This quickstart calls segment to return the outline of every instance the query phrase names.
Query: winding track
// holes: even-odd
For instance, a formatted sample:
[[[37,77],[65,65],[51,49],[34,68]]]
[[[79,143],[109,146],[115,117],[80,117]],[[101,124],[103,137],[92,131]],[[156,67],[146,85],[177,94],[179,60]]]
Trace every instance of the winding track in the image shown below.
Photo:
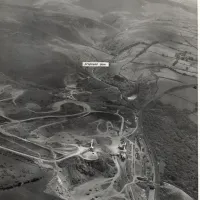
[[[158,96],[156,96],[147,102],[144,106],[138,113],[139,118],[136,118],[136,127],[133,131],[126,135],[123,133],[124,129],[124,124],[125,122],[124,117],[117,112],[115,113],[106,112],[102,111],[92,111],[90,107],[90,106],[85,103],[74,100],[66,100],[58,102],[53,105],[54,107],[52,111],[44,112],[37,112],[33,111],[31,112],[40,113],[44,113],[46,114],[53,113],[60,110],[62,105],[66,103],[75,103],[75,104],[83,107],[84,108],[84,112],[78,113],[73,115],[53,116],[48,116],[50,115],[40,117],[36,117],[23,120],[19,120],[18,123],[25,122],[38,119],[50,118],[57,117],[55,118],[76,117],[82,117],[91,113],[98,112],[112,114],[117,116],[122,119],[121,120],[121,124],[119,134],[120,137],[125,137],[130,143],[133,147],[133,142],[128,139],[128,137],[135,134],[139,128],[141,132],[144,136],[145,143],[149,152],[150,157],[154,165],[155,175],[154,179],[155,179],[156,186],[154,198],[155,200],[159,200],[159,184],[160,180],[159,175],[159,167],[156,158],[155,154],[151,149],[151,153],[150,150],[150,146],[147,138],[144,134],[143,132],[142,121],[142,112],[143,112],[145,108],[147,108],[150,103],[160,98],[164,95],[170,92],[189,87],[193,87],[197,84],[191,84],[189,85],[184,85],[172,88],[164,92]],[[78,156],[85,151],[87,150],[74,144],[76,146],[77,150],[76,152],[63,155],[63,157],[61,158],[47,159],[41,158],[41,156],[35,156],[13,150],[6,147],[0,146],[0,149],[22,156],[32,159],[37,160],[43,161],[44,162],[53,164],[54,163],[58,163],[64,160],[74,156]],[[54,150],[48,148],[48,147],[34,143],[25,139],[10,134],[4,130],[0,127],[0,129],[1,133],[6,135],[10,137],[16,137],[24,142],[32,143],[37,146],[41,148],[45,148],[54,152]],[[115,157],[114,162],[117,168],[117,172],[113,178],[111,183],[107,190],[109,190],[113,188],[114,181],[118,179],[119,178],[121,174],[121,170],[117,159]],[[136,177],[134,176],[132,182],[125,184],[123,188],[118,194],[122,194],[127,187],[128,187],[136,181]],[[60,122],[55,122],[50,124],[44,125],[40,127],[35,130],[36,131],[43,127],[50,126],[57,123],[62,123]],[[134,158],[133,151],[132,149],[132,159],[131,157],[132,162],[134,162]],[[114,87],[110,85],[106,83],[109,87]],[[98,79],[96,80],[100,81],[102,80]],[[134,196],[133,191],[132,194]],[[96,78],[96,76],[93,77]]]
[[[74,103],[78,105],[80,105],[84,107],[84,112],[78,113],[79,114],[70,115],[56,116],[58,115],[52,116],[48,116],[50,115],[40,117],[36,117],[17,121],[17,123],[27,122],[32,120],[57,117],[55,118],[75,117],[82,117],[87,115],[91,113],[99,112],[103,113],[112,114],[118,116],[121,120],[121,124],[119,132],[119,136],[122,137],[127,137],[135,133],[138,129],[139,128],[138,124],[138,122],[136,127],[132,132],[127,135],[124,134],[124,124],[125,122],[124,117],[117,112],[115,113],[106,112],[102,111],[94,111],[85,103],[72,100],[63,100],[65,101],[55,103],[54,105],[54,109],[53,111],[45,112],[47,114],[52,113],[56,111],[59,111],[61,107],[64,103]],[[29,155],[25,153],[13,150],[6,147],[0,146],[0,149],[25,157],[32,159],[37,160],[44,162],[53,164],[57,163],[74,156],[78,156],[86,150],[75,145],[76,146],[78,150],[76,152],[65,155],[64,154],[62,158],[47,159],[41,158],[41,156],[36,157],[38,156]],[[10,134],[4,130],[0,127],[0,129],[1,133],[7,136],[11,137],[15,137],[18,139],[23,140],[23,142],[33,143],[34,145],[38,145],[38,147],[42,147],[52,151],[54,152],[54,150],[40,144],[40,145],[36,143]],[[121,171],[118,159],[114,157],[114,162],[116,166],[117,170],[117,172],[113,178],[112,179],[111,185],[109,187],[112,191],[113,187],[114,181],[118,179],[121,175]],[[36,129],[35,131],[39,130],[41,128],[55,124],[55,122],[50,124],[44,125]],[[128,183],[123,187],[125,188],[131,184],[133,183],[131,182],[132,183]],[[134,156],[132,153],[132,163],[134,159]],[[122,191],[118,193],[118,195],[123,193],[123,189]],[[106,84],[110,87],[114,87],[108,84]],[[102,80],[98,79],[96,80],[100,81]],[[36,112],[39,113],[41,112]]]
[[[119,133],[120,138],[121,136],[125,137],[130,143],[133,147],[133,142],[128,139],[128,137],[136,133],[136,132],[139,128],[144,137],[145,143],[149,152],[150,157],[154,165],[155,175],[154,179],[155,179],[156,186],[154,198],[155,200],[159,200],[159,186],[160,182],[159,173],[159,168],[158,163],[156,159],[155,153],[154,153],[151,148],[151,153],[150,151],[150,147],[147,136],[143,134],[142,119],[142,113],[148,106],[152,102],[160,98],[164,95],[171,92],[182,89],[190,87],[196,86],[196,84],[191,84],[189,85],[184,85],[172,88],[168,90],[157,96],[155,96],[144,105],[142,109],[138,112],[138,116],[139,116],[137,120],[136,127],[132,132],[127,135],[123,135],[124,127],[124,121],[125,123],[124,117],[117,112],[115,113],[106,112],[102,111],[92,111],[90,107],[90,106],[83,102],[81,102],[74,100],[66,100],[58,102],[54,104],[53,105],[53,109],[52,111],[44,112],[39,112],[33,111],[29,109],[31,112],[38,113],[48,114],[60,111],[62,105],[66,103],[75,103],[75,104],[83,107],[84,111],[83,112],[72,115],[58,115],[60,116],[55,115],[53,116],[49,115],[40,117],[36,117],[23,120],[19,120],[18,123],[25,122],[38,119],[53,118],[77,117],[82,117],[91,113],[98,112],[111,114],[116,115],[120,118],[121,118],[121,125]],[[30,155],[20,152],[1,146],[0,145],[0,149],[22,156],[26,157],[31,159],[38,160],[49,163],[57,163],[74,156],[78,156],[86,150],[87,149],[81,148],[80,148],[74,144],[77,148],[78,149],[76,152],[65,155],[61,158],[47,159],[41,158],[41,156],[38,156],[38,157]],[[118,179],[119,178],[121,174],[121,170],[117,159],[114,159],[114,162],[117,168],[117,173],[112,179],[111,185],[110,185],[108,189],[114,188],[113,187],[114,181]],[[1,133],[11,137],[16,137],[26,142],[32,143],[32,142],[13,135],[8,133],[0,127],[0,129]],[[136,182],[136,178],[134,175],[133,181],[129,183],[125,184],[123,188],[118,194],[120,194],[124,192],[125,188],[132,184]],[[92,71],[92,76],[99,81],[103,82],[103,81],[96,77],[93,70]],[[33,144],[47,149],[50,150],[48,147],[34,143]],[[42,126],[37,129],[55,124],[55,122],[50,124],[44,125]],[[132,152],[132,162],[134,162],[134,158],[133,151]],[[106,83],[109,87],[116,87],[111,85],[110,85]],[[51,151],[53,151],[52,148]],[[59,123],[61,122],[56,122]]]

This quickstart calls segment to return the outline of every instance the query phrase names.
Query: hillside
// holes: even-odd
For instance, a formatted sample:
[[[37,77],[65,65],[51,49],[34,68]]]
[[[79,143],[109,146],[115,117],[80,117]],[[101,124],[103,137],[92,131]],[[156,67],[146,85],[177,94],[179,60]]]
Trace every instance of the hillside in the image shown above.
[[[0,199],[16,200],[20,199],[59,200],[145,200],[149,199],[162,200],[186,200],[197,199],[198,191],[197,167],[197,112],[198,108],[197,95],[198,60],[197,49],[197,1],[191,0],[117,0],[0,0],[0,154],[0,169],[2,176],[0,191]],[[96,68],[82,67],[82,62],[89,61],[109,62],[109,67]],[[161,173],[160,162],[166,165]]]

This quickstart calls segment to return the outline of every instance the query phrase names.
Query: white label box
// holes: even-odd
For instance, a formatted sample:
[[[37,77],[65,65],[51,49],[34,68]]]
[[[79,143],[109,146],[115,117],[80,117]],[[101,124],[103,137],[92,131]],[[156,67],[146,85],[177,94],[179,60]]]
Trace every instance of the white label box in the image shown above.
[[[109,67],[109,62],[82,62],[82,66],[85,67]]]

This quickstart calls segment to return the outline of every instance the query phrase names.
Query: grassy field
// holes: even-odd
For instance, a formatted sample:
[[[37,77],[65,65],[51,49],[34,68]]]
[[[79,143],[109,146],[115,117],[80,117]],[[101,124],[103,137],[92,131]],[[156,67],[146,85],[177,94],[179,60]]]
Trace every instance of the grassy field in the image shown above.
[[[23,183],[24,182],[27,180],[30,180],[37,177],[44,177],[44,172],[32,161],[28,159],[15,155],[11,155],[11,154],[1,150],[1,154],[0,155],[1,159],[0,163],[1,167],[1,178],[0,187],[3,188],[7,186],[12,186],[14,183],[19,182]]]
[[[51,94],[44,90],[30,89],[25,92],[24,93],[24,94],[20,96],[16,99],[16,103],[20,106],[26,106],[26,104],[30,103],[34,103],[40,106],[43,109],[40,111],[48,111],[48,109],[51,110],[50,104],[51,105],[56,102],[62,99],[58,97]],[[49,105],[49,109],[48,107]]]
[[[187,109],[188,110],[192,112],[192,110],[193,112],[196,106],[195,107],[195,103],[192,102],[188,99],[184,99],[183,97],[172,94],[167,94],[163,96],[160,100],[163,104],[168,104],[172,105],[181,110]]]

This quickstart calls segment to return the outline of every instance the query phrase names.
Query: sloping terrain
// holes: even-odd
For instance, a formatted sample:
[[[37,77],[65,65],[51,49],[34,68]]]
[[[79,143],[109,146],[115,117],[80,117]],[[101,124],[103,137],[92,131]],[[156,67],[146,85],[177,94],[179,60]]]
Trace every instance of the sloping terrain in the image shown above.
[[[103,200],[176,199],[191,199],[182,190],[195,199],[197,198],[197,67],[197,8],[196,1],[156,0],[37,0],[0,0],[0,118],[0,151],[6,159],[1,164],[0,169],[2,174],[0,198],[15,200],[20,198],[25,199]],[[81,63],[86,61],[107,61],[111,65],[107,68],[83,68]],[[164,182],[180,187],[181,191],[170,185],[160,186]],[[160,169],[161,160],[165,165],[162,174]],[[25,167],[19,168],[24,161]]]
[[[162,187],[161,198],[165,200],[166,198],[166,200],[170,198],[170,199],[175,200],[191,200],[193,199],[184,192],[178,188],[175,187],[169,184],[165,184],[163,188]]]
[[[2,12],[0,16],[1,36],[0,43],[4,51],[2,51],[0,59],[1,63],[1,72],[15,79],[20,80],[20,79],[48,87],[55,88],[65,87],[64,86],[63,80],[66,74],[76,73],[77,71],[76,67],[80,66],[81,62],[93,58],[96,60],[106,60],[109,55],[94,48],[96,42],[106,35],[113,31],[113,28],[92,19],[67,14],[47,12],[42,9],[37,9],[33,7],[21,6],[15,6],[15,4],[4,3],[1,7]],[[94,37],[98,32],[98,37]]]
[[[189,194],[193,196],[197,197],[198,191],[197,187],[198,177],[196,176],[197,172],[197,134],[197,126],[193,122],[187,123],[188,121],[187,111],[183,111],[177,110],[174,106],[159,104],[157,101],[157,104],[147,111],[144,115],[143,123],[145,132],[148,136],[151,143],[154,148],[158,158],[164,161],[166,165],[164,171],[163,180],[167,182],[175,185],[182,189]]]

